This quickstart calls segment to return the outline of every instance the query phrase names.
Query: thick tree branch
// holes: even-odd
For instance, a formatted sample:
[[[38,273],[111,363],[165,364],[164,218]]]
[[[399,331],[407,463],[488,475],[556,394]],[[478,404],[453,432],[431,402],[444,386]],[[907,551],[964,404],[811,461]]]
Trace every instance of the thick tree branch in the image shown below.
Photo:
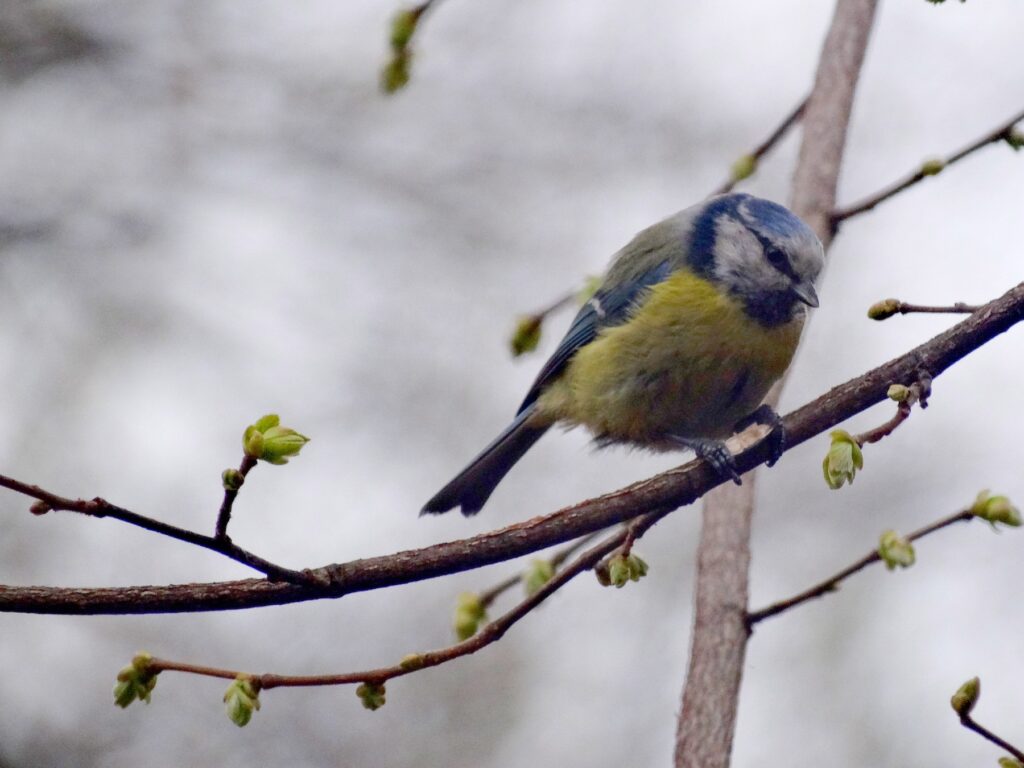
[[[754,504],[754,483],[749,481],[740,488],[721,488],[709,494],[705,501],[698,557],[694,626],[689,665],[676,738],[675,761],[676,768],[717,768],[729,765],[748,633],[746,629],[750,527]],[[837,0],[831,26],[823,45],[815,83],[802,114],[803,138],[793,182],[791,209],[814,230],[827,250],[831,240],[836,189],[855,90],[874,17],[876,0]],[[768,395],[767,404],[777,405],[782,382]]]
[[[340,597],[352,593],[424,580],[505,561],[550,547],[650,512],[661,516],[696,499],[723,481],[704,461],[692,462],[607,495],[479,536],[399,553],[326,566],[309,572],[316,585],[280,583],[258,580],[185,585],[108,588],[0,587],[0,611],[57,614],[125,614],[191,612],[236,609]],[[948,330],[899,357],[833,389],[784,417],[788,448],[795,447],[886,398],[889,384],[917,382],[922,368],[935,377],[979,347],[1024,320],[1024,282]],[[759,442],[735,456],[739,471],[746,472],[769,459],[770,447]],[[26,494],[39,499],[39,488]]]

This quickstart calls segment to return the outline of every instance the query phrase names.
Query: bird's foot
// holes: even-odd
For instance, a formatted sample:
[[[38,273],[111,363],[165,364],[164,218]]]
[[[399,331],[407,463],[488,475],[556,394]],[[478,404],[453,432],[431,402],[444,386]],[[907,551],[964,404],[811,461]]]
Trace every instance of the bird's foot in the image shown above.
[[[681,446],[693,450],[698,457],[708,462],[722,478],[730,479],[738,485],[742,483],[735,460],[725,443],[721,441],[707,438],[688,438],[671,435],[672,441]]]
[[[786,430],[781,416],[770,406],[762,403],[757,409],[737,423],[735,431],[739,432],[754,424],[760,424],[768,427],[770,431],[764,439],[768,442],[770,453],[767,466],[772,467],[781,457],[786,447]]]

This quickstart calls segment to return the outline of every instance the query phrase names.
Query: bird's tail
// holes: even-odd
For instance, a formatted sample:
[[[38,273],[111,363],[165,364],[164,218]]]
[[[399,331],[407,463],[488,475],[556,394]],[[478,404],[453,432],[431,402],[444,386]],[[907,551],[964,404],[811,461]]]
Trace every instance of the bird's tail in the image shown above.
[[[421,514],[439,514],[460,506],[463,515],[469,516],[479,512],[497,485],[527,451],[550,427],[550,423],[538,424],[529,418],[535,414],[536,406],[532,405],[520,413],[513,422],[464,469],[423,506]]]

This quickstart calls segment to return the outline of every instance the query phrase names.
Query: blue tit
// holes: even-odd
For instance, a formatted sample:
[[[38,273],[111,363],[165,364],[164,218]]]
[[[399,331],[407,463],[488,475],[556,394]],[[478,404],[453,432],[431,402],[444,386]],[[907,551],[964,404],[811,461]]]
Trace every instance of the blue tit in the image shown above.
[[[721,474],[739,482],[734,459],[722,441],[754,420],[773,426],[774,458],[781,454],[784,437],[778,415],[759,404],[788,367],[796,349],[808,307],[819,306],[814,283],[824,264],[824,249],[812,230],[789,210],[775,203],[745,194],[727,194],[708,199],[644,230],[615,255],[599,289],[577,314],[563,340],[541,370],[511,424],[458,475],[426,503],[421,513],[442,513],[459,506],[465,516],[478,512],[501,480],[534,443],[553,425],[586,426],[599,445],[622,444],[659,451],[688,448],[711,463]]]

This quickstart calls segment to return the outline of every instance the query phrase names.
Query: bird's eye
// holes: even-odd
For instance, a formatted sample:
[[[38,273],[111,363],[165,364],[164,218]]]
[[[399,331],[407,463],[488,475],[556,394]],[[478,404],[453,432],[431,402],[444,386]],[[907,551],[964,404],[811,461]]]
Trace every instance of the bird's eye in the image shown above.
[[[766,249],[765,258],[775,267],[781,269],[788,264],[785,254],[781,251],[775,248],[770,247]]]

